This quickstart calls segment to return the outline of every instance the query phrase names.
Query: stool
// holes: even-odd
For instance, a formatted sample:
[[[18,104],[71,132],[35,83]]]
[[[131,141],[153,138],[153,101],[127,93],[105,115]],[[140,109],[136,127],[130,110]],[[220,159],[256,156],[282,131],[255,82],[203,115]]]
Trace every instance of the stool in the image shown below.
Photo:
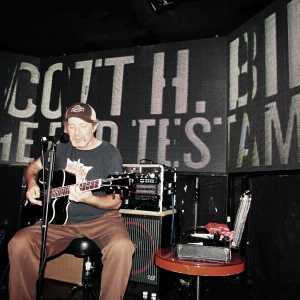
[[[73,255],[77,257],[84,257],[84,264],[83,262],[84,268],[81,283],[73,287],[67,296],[62,300],[74,299],[72,298],[78,291],[83,290],[83,299],[87,300],[90,292],[94,300],[99,300],[99,295],[95,288],[91,283],[91,279],[94,272],[94,262],[91,261],[91,256],[95,254],[101,254],[101,251],[97,245],[93,241],[89,239],[84,237],[85,238],[78,238],[73,240],[64,252]]]

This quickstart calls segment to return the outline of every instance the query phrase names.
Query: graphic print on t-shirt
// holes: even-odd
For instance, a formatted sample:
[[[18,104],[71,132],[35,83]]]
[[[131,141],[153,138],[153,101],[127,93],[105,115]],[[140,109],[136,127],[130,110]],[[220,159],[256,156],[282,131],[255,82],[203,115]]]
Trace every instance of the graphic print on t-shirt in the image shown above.
[[[76,183],[82,183],[86,180],[86,176],[89,170],[93,168],[92,167],[84,166],[84,164],[80,163],[80,159],[77,161],[71,161],[68,157],[67,161],[67,165],[65,171],[66,171],[75,175],[76,177]]]

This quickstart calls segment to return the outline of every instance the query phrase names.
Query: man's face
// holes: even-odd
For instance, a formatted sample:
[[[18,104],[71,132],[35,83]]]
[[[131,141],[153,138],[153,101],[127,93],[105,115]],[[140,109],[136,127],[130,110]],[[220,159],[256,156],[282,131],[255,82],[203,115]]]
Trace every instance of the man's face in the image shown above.
[[[67,129],[67,133],[69,134],[72,145],[78,149],[84,150],[88,150],[92,148],[92,143],[94,139],[94,133],[96,129],[97,125],[97,123],[89,123],[82,120],[78,118],[72,117],[67,120],[65,124]]]

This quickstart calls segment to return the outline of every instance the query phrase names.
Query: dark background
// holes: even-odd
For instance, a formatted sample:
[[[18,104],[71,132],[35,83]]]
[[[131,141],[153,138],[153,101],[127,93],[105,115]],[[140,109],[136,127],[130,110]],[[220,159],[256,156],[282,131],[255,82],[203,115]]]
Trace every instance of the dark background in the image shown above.
[[[227,36],[274,1],[270,0],[165,0],[112,0],[108,1],[87,1],[83,3],[57,2],[40,2],[36,4],[31,4],[20,1],[2,1],[0,7],[0,30],[1,34],[0,47],[1,51],[43,58],[57,56],[127,48],[176,42]],[[158,5],[164,2],[167,5]],[[156,9],[152,8],[156,3]]]

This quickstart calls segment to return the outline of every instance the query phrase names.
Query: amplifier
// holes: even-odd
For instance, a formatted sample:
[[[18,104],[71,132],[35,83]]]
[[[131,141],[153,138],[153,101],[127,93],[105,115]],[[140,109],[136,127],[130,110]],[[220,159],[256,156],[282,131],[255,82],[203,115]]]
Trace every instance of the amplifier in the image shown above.
[[[121,209],[137,210],[159,212],[165,211],[174,208],[176,201],[176,169],[159,164],[124,164],[123,167],[124,174],[130,174],[133,179],[133,186],[128,193],[123,195],[124,200]]]

